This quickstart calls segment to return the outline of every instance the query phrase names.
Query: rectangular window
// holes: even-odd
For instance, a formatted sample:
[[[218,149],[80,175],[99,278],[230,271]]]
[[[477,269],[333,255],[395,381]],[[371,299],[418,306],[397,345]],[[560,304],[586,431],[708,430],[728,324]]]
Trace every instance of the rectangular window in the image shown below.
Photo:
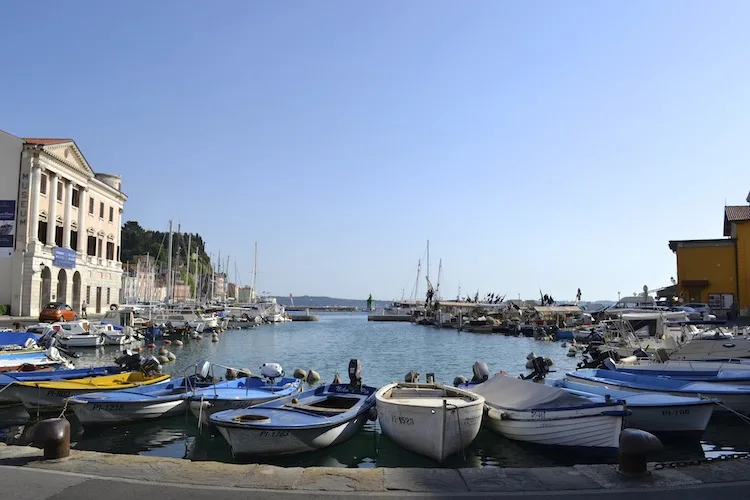
[[[70,245],[72,250],[77,251],[78,249],[77,245],[78,241],[78,232],[76,231],[71,231],[70,234]]]
[[[97,257],[100,258],[102,257],[102,253],[103,241],[100,237],[98,240]]]
[[[121,258],[120,253],[120,246],[118,245],[116,250],[117,254],[116,253],[117,261],[119,262]]]
[[[87,241],[87,255],[90,256],[96,256],[96,254],[97,248],[96,250],[97,241],[95,237],[93,236],[88,236]]]
[[[40,182],[40,193],[46,195],[47,193],[47,179],[48,179],[47,175],[42,173],[41,175]]]
[[[111,296],[111,289],[109,288],[107,288],[106,299],[106,304],[110,304]]]
[[[87,285],[86,289],[85,302],[88,304],[86,305],[90,304],[91,300],[90,296],[91,292],[91,287]]]
[[[104,218],[104,204],[105,203],[101,202],[100,203],[99,217],[102,219]]]
[[[94,215],[94,200],[92,196],[90,199],[89,197],[89,213],[90,215]]]
[[[114,260],[114,243],[112,242],[107,242],[106,245],[106,258],[109,260]]]
[[[57,190],[56,194],[57,200],[58,201],[62,202],[63,198],[63,195],[64,185],[62,182],[58,181],[57,186]]]
[[[39,221],[38,226],[38,233],[37,238],[42,244],[46,244],[47,242],[47,222],[43,221]]]
[[[55,242],[56,246],[61,247],[63,242],[63,227],[59,226],[55,226]]]
[[[109,222],[113,222],[114,220],[114,209],[115,208],[111,207],[109,209]]]
[[[79,208],[80,204],[80,191],[78,188],[74,188],[72,194],[72,206],[76,208]]]

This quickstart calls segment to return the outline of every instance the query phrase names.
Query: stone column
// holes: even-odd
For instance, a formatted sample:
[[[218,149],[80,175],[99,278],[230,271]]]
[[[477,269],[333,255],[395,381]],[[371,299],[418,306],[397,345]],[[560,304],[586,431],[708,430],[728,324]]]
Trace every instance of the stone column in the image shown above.
[[[29,211],[27,221],[28,236],[30,243],[36,243],[38,240],[38,224],[39,204],[41,180],[41,169],[38,164],[38,159],[34,158],[32,161],[31,175],[29,193]]]
[[[62,242],[64,248],[69,249],[71,248],[70,243],[71,216],[73,188],[74,186],[70,180],[66,179],[65,182],[64,211],[63,239]]]
[[[56,173],[50,172],[49,175],[49,180],[48,199],[49,203],[47,219],[47,245],[51,246],[55,246],[56,218],[57,188],[58,177]]]
[[[82,185],[79,189],[78,225],[78,248],[77,252],[84,256],[86,255],[87,251],[86,247],[87,241],[87,234],[85,224],[85,218],[88,208],[87,190]]]

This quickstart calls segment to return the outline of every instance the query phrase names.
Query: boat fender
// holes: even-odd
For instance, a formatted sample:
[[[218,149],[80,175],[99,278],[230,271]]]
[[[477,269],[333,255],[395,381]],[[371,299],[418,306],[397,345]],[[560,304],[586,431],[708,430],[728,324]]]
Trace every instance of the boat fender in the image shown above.
[[[167,358],[168,358],[170,362],[174,362],[176,360],[176,356],[174,353],[170,352],[167,353]]]
[[[457,376],[456,378],[455,376],[453,383],[454,387],[458,387],[463,385],[467,383],[467,378],[462,376]]]
[[[408,383],[417,383],[419,380],[419,373],[415,371],[411,371],[406,374],[404,381]]]
[[[219,342],[219,337],[215,335],[213,336],[212,337],[211,341],[215,343],[218,342]]]
[[[183,342],[180,340],[175,340],[174,343],[175,346],[183,346]]]
[[[300,380],[305,380],[307,377],[307,373],[304,369],[298,368],[296,368],[293,373],[293,377]]]
[[[320,381],[320,377],[319,373],[311,369],[308,373],[306,380],[309,385],[313,385]]]
[[[155,344],[151,343],[147,344],[147,347],[151,349],[155,348],[156,347]]]
[[[489,378],[490,371],[486,362],[475,362],[473,366],[473,375],[472,382],[480,383],[488,380]]]
[[[159,362],[159,363],[164,364],[169,363],[169,359],[167,356],[161,355],[157,358]]]
[[[172,341],[168,339],[165,339],[163,342],[164,345],[171,345]]]
[[[284,372],[280,364],[276,363],[265,363],[260,367],[262,376],[268,378],[277,378],[282,376]]]
[[[371,407],[368,413],[368,419],[373,422],[377,420],[378,412],[377,414],[377,409],[374,405],[373,407]]]
[[[168,352],[166,348],[165,347],[161,347],[158,351],[158,354],[161,356],[167,356]]]

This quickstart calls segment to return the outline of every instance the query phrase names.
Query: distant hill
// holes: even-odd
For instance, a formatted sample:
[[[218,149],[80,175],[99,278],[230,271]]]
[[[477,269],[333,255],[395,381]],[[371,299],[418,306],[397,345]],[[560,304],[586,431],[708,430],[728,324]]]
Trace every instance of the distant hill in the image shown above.
[[[364,311],[367,306],[367,302],[366,298],[361,300],[353,299],[347,299],[335,298],[324,296],[310,296],[304,295],[302,296],[294,296],[293,301],[295,306],[322,307],[340,306],[349,307],[355,307]],[[278,303],[286,306],[293,305],[289,296],[275,296]],[[374,308],[381,308],[391,304],[391,301],[376,300]]]

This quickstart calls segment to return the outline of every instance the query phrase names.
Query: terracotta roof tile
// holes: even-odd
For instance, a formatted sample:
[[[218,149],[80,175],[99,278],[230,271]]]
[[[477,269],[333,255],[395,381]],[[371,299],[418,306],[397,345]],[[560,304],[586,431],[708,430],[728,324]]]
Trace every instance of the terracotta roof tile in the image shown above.
[[[740,206],[725,206],[725,217],[728,222],[749,221],[750,219],[750,205],[744,205]]]
[[[50,145],[63,143],[68,142],[73,142],[73,139],[61,138],[22,138],[25,142],[29,144],[44,145]]]

